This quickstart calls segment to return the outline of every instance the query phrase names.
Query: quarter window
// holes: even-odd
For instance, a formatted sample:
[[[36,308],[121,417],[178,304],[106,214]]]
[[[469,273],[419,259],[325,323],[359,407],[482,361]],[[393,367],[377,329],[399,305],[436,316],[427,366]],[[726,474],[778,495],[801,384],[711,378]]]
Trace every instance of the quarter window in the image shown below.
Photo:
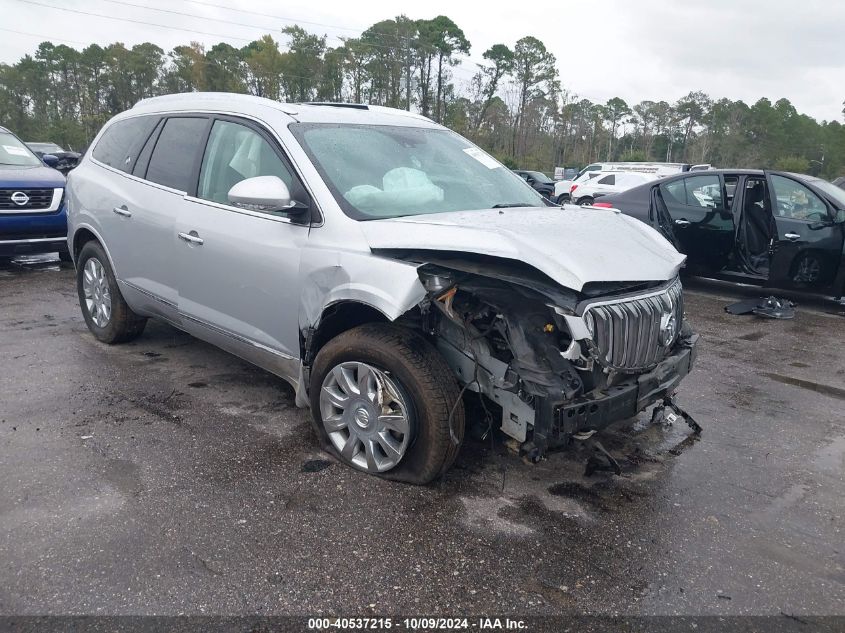
[[[108,127],[103,134],[94,149],[92,155],[94,159],[106,165],[127,173],[131,172],[138,152],[158,121],[158,117],[146,116],[121,120]]]
[[[167,120],[153,150],[146,176],[147,180],[188,193],[192,188],[192,176],[197,155],[203,140],[203,133],[206,129],[207,119],[191,117],[175,117]]]
[[[777,175],[772,175],[771,180],[775,195],[777,207],[777,214],[782,217],[808,221],[817,221],[826,219],[828,215],[827,207],[821,199],[809,189],[796,181]]]
[[[229,205],[228,192],[234,185],[246,179],[259,176],[278,176],[291,190],[292,184],[292,175],[269,143],[255,131],[246,126],[227,121],[217,120],[213,125],[201,167],[197,197],[203,199]]]
[[[615,175],[607,175],[597,181],[597,184],[611,185],[615,185]]]

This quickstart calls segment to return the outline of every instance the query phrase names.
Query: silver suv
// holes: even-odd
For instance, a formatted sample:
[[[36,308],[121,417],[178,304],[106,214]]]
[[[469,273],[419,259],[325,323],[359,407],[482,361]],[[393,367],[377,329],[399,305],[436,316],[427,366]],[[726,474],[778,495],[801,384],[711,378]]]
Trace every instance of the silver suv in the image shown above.
[[[494,422],[535,460],[554,447],[636,413],[668,396],[693,364],[696,338],[685,324],[678,272],[684,258],[654,230],[613,210],[552,207],[517,175],[459,135],[412,113],[372,106],[337,104],[286,104],[244,95],[195,93],[151,98],[110,120],[69,178],[69,245],[76,265],[79,300],[89,330],[103,343],[122,343],[140,335],[148,318],[158,318],[260,366],[294,385],[297,405],[309,408],[325,448],[356,469],[407,482],[426,483],[448,470],[464,437],[464,393],[477,391]]]

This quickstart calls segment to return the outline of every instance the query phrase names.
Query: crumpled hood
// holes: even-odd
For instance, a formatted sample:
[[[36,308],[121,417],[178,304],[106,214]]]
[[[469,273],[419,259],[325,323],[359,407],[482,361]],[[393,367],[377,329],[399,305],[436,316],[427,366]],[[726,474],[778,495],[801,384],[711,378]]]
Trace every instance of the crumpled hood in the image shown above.
[[[665,281],[676,276],[685,258],[655,230],[641,222],[610,209],[594,209],[569,206],[562,208],[512,208],[442,213],[360,222],[362,230],[372,249],[408,249],[467,252],[522,261],[541,271],[565,287],[579,292],[588,282]]]

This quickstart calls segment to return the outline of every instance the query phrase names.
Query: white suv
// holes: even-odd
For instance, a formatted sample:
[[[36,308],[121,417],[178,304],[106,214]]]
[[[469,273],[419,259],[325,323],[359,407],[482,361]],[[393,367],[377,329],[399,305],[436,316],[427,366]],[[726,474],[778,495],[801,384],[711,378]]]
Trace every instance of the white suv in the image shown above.
[[[464,436],[463,392],[480,392],[499,415],[498,425],[534,458],[578,435],[630,416],[669,395],[693,363],[696,338],[685,324],[678,272],[684,258],[651,227],[613,211],[562,210],[545,201],[519,177],[460,136],[418,115],[378,107],[340,104],[285,104],[243,95],[193,93],[148,99],[108,122],[69,179],[69,243],[76,265],[79,300],[88,328],[99,341],[115,344],[141,335],[147,318],[158,318],[217,345],[285,379],[295,388],[297,405],[311,408],[314,426],[326,449],[356,469],[402,481],[425,483],[442,474],[454,461]]]

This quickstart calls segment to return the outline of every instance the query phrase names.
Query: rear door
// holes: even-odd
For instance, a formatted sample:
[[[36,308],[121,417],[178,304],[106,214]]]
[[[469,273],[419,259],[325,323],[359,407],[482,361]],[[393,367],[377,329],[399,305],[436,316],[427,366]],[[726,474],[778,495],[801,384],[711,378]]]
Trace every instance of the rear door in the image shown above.
[[[127,292],[133,296],[132,304],[143,304],[143,309],[178,324],[178,295],[174,262],[176,240],[175,221],[184,197],[194,181],[200,158],[200,152],[209,123],[208,116],[180,115],[163,118],[140,152],[132,170],[133,182],[124,198],[114,203],[113,212],[114,221],[121,225],[122,240],[118,248],[112,248],[113,256],[120,260],[120,275]]]
[[[843,250],[843,226],[833,222],[835,212],[824,199],[805,184],[785,174],[767,173],[774,217],[777,228],[777,236],[774,242],[769,274],[769,283],[782,287],[821,290],[832,286],[839,268]]]
[[[735,233],[732,213],[726,201],[723,177],[718,174],[703,174],[675,178],[659,185],[660,193],[672,222],[673,232],[688,258],[690,266],[709,272],[715,272],[724,269],[733,246]]]
[[[309,220],[276,212],[260,212],[237,207],[228,202],[228,191],[239,182],[250,177],[274,175],[286,182],[294,200],[312,206],[308,195],[287,158],[270,133],[254,122],[223,116],[214,119],[198,174],[198,183],[182,208],[175,229],[178,241],[174,272],[178,279],[180,311],[184,328],[194,334],[276,373],[295,378],[299,353],[300,253],[308,238]]]

